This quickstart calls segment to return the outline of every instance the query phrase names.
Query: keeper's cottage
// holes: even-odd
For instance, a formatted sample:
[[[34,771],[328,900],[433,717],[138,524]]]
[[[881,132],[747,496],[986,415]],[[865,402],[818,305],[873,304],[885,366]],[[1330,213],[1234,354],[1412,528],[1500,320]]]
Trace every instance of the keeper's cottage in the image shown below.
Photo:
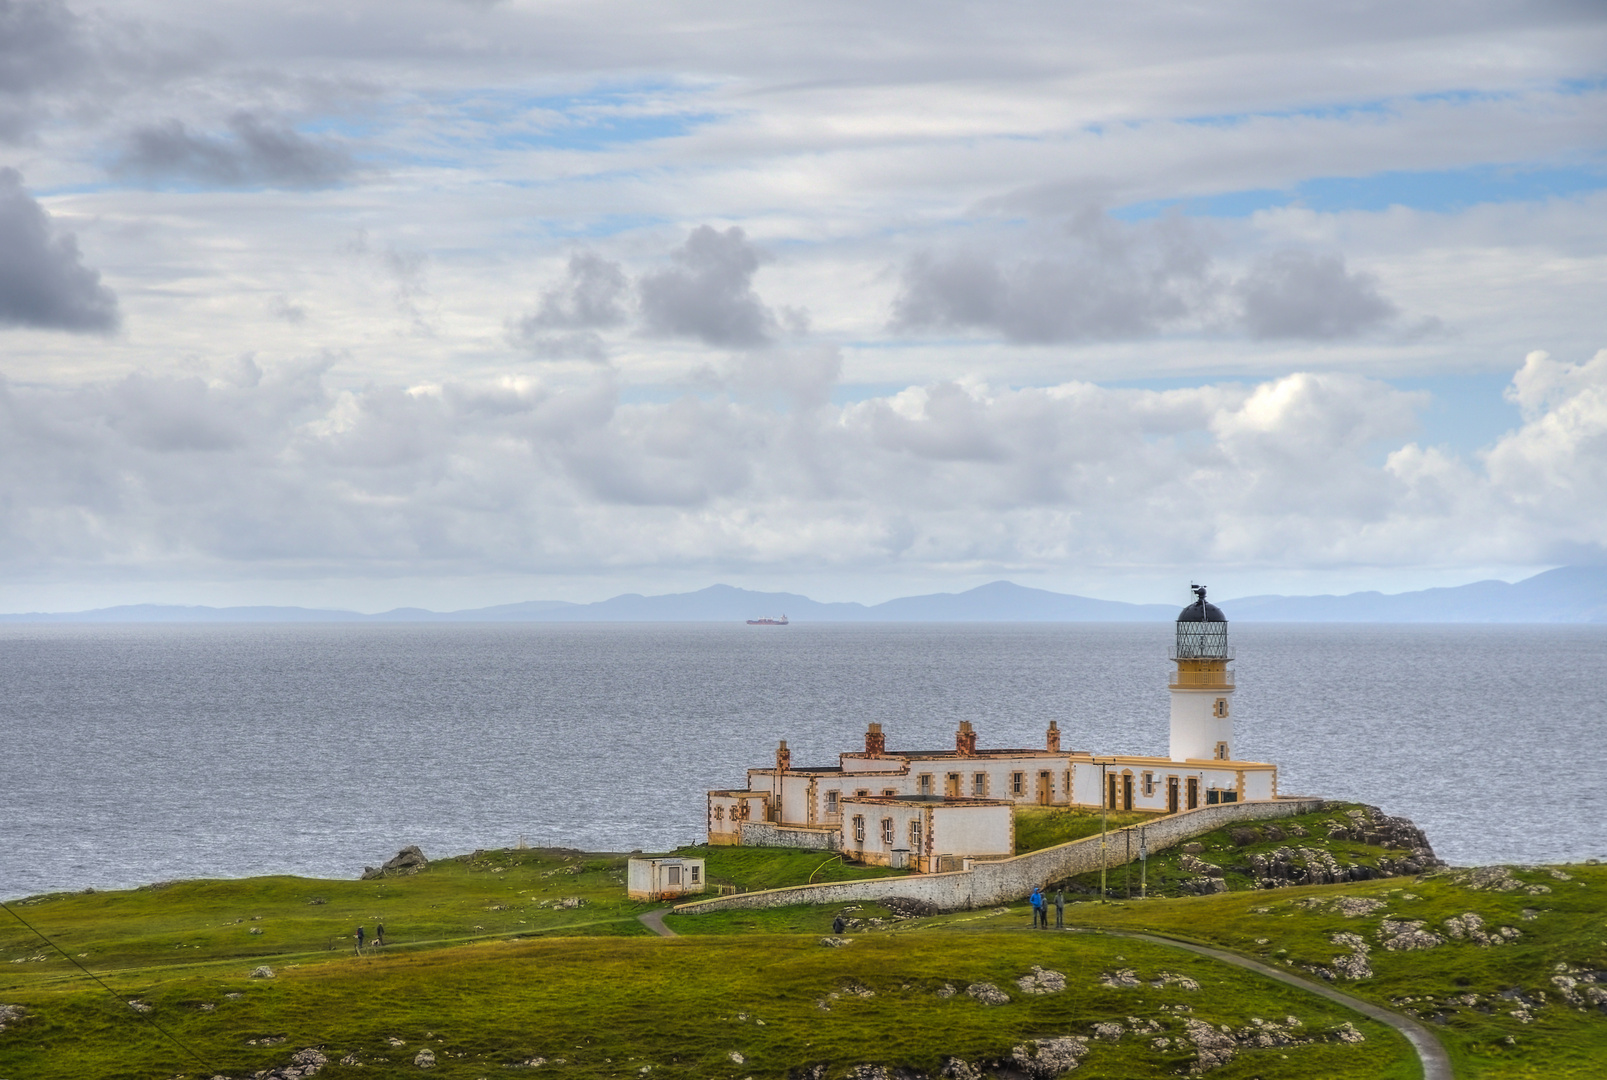
[[[961,868],[967,860],[1009,857],[1015,853],[1014,807],[1025,804],[1171,813],[1217,803],[1275,799],[1278,769],[1273,764],[1240,760],[1234,756],[1232,699],[1235,681],[1225,615],[1206,599],[1205,586],[1194,586],[1195,602],[1179,613],[1172,652],[1170,746],[1166,757],[1096,755],[1088,750],[1063,748],[1057,722],[1050,721],[1042,749],[979,749],[972,723],[960,722],[952,750],[889,750],[881,724],[869,723],[863,752],[842,753],[835,766],[795,767],[785,741],[780,742],[773,767],[748,769],[746,789],[708,792],[709,844],[805,847],[841,851],[860,861],[932,872]]]

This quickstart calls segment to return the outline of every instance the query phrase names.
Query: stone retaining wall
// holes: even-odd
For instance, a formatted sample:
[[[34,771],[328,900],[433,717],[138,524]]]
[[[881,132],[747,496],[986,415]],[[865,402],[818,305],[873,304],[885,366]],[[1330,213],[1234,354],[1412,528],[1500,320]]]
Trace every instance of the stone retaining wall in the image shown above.
[[[740,843],[744,846],[776,847],[828,851],[840,851],[840,834],[836,829],[787,826],[767,822],[745,821],[740,823]]]
[[[1100,836],[1095,836],[1001,860],[976,863],[973,870],[798,886],[730,895],[677,905],[676,913],[691,914],[717,910],[767,908],[803,903],[826,904],[872,901],[894,897],[930,902],[944,911],[985,907],[1018,900],[1045,883],[1101,868]],[[1300,815],[1322,810],[1325,800],[1302,798],[1219,804],[1157,818],[1143,826],[1149,851],[1156,852],[1232,823]],[[1138,850],[1137,826],[1108,833],[1110,867],[1126,864],[1127,841],[1124,834],[1131,831],[1134,856]],[[755,823],[744,823],[744,842],[748,842],[746,830]]]

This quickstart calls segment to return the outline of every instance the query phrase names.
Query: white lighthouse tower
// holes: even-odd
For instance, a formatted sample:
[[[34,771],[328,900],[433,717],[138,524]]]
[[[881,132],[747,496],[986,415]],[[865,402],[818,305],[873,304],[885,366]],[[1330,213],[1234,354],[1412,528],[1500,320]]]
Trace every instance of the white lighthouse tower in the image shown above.
[[[1170,656],[1177,668],[1171,675],[1170,756],[1173,761],[1202,760],[1233,760],[1233,724],[1230,703],[1234,688],[1233,652],[1227,641],[1227,621],[1220,609],[1206,601],[1206,586],[1191,586],[1197,600],[1179,614],[1176,624],[1176,640]]]

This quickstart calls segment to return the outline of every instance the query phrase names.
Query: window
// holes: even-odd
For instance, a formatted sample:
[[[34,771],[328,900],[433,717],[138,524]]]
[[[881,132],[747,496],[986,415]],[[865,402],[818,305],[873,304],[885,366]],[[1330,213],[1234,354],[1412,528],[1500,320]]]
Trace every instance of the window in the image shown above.
[[[931,774],[921,774],[918,779],[918,790],[920,795],[929,797],[932,793],[932,781],[933,779]]]
[[[979,772],[973,775],[972,791],[973,797],[981,797],[985,796],[987,787],[987,773]]]
[[[881,794],[885,797],[896,797],[898,793],[895,789],[884,789]]]
[[[836,814],[840,812],[840,807],[839,800],[840,792],[836,790],[830,790],[825,793],[825,812],[828,814]]]
[[[1228,760],[1228,744],[1224,741],[1220,741],[1216,743],[1214,757],[1218,760]]]
[[[1025,774],[1022,772],[1015,772],[1011,774],[1012,794],[1019,796],[1023,794],[1025,785]]]
[[[691,884],[700,884],[700,867],[694,865],[689,868],[690,876],[689,880]]]
[[[908,828],[910,849],[913,854],[919,855],[922,849],[922,836],[921,823],[919,819],[911,819]]]
[[[893,844],[895,832],[894,827],[894,822],[892,818],[883,818],[881,824],[882,845],[890,847]]]
[[[852,820],[853,828],[853,833],[856,843],[863,844],[865,837],[865,833],[864,820],[863,816],[855,815]]]
[[[716,806],[714,809],[714,817],[716,821],[723,821],[725,816],[725,811],[723,806]]]
[[[666,868],[666,874],[667,884],[671,886],[679,886],[681,882],[681,868],[678,866],[670,866]]]
[[[861,798],[868,797],[870,793],[869,789],[858,789],[855,793],[856,798]]]
[[[1224,697],[1218,697],[1215,701],[1213,709],[1213,715],[1219,718],[1226,718],[1229,714],[1228,698]]]
[[[1142,774],[1143,792],[1145,797],[1153,797],[1155,782],[1153,773],[1147,771]]]

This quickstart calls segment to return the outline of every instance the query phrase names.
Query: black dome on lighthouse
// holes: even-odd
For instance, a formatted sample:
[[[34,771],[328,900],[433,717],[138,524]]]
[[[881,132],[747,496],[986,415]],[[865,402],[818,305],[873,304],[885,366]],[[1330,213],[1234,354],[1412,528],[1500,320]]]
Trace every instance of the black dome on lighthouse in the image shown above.
[[[1182,610],[1176,620],[1180,623],[1224,623],[1228,621],[1223,613],[1217,606],[1206,601],[1206,586],[1192,586],[1197,598],[1195,602]]]

